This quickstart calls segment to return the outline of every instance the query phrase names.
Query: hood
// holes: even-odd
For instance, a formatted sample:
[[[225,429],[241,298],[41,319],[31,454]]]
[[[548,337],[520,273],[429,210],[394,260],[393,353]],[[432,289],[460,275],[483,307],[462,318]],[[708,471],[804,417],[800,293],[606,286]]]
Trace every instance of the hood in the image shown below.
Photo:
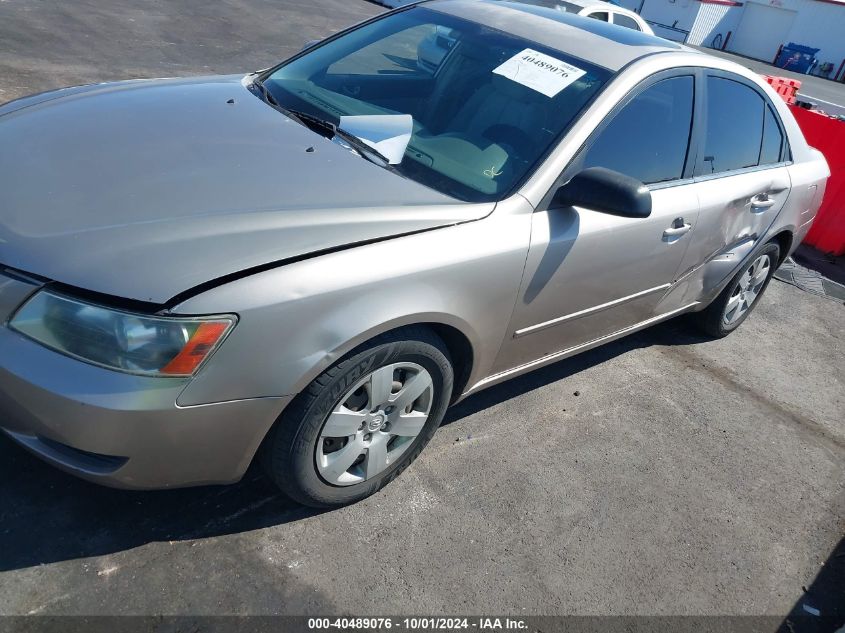
[[[141,80],[68,89],[26,98],[0,107],[0,264],[91,291],[158,304],[197,285],[247,269],[350,244],[449,225],[486,216],[494,206],[465,204],[378,167],[288,118],[252,95],[238,76],[174,80]]]

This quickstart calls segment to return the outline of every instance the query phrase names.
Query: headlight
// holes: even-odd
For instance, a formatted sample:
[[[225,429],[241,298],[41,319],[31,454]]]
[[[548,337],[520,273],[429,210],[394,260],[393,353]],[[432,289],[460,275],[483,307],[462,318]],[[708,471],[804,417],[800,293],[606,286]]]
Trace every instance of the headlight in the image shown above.
[[[90,363],[129,373],[164,376],[192,376],[224,339],[236,322],[235,316],[191,317],[160,317],[135,314],[90,304],[46,291],[40,291],[21,307],[9,323],[11,328],[47,347]]]

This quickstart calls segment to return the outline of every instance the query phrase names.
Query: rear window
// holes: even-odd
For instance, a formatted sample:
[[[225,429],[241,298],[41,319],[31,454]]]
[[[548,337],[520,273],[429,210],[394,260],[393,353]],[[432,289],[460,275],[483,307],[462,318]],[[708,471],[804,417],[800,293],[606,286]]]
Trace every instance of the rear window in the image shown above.
[[[626,15],[615,13],[613,17],[614,24],[639,31],[640,27],[638,23],[632,18]]]

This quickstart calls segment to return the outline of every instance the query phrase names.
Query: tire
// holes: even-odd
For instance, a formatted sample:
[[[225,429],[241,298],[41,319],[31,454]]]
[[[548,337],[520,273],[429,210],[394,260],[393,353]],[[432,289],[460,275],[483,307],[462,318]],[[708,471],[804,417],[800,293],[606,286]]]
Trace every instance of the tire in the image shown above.
[[[712,337],[723,338],[738,328],[750,314],[767,287],[776,269],[779,260],[780,250],[776,243],[770,242],[754,254],[719,295],[705,310],[691,315],[699,328]],[[749,288],[753,290],[753,296],[749,299],[751,292]],[[744,288],[742,284],[748,284]]]
[[[394,479],[415,460],[439,427],[450,401],[453,387],[453,371],[447,347],[437,335],[424,327],[408,327],[376,338],[353,351],[314,380],[284,411],[263,443],[261,460],[267,474],[286,495],[304,505],[320,508],[336,507],[356,502],[375,493]],[[357,451],[357,458],[348,468],[344,468]]]

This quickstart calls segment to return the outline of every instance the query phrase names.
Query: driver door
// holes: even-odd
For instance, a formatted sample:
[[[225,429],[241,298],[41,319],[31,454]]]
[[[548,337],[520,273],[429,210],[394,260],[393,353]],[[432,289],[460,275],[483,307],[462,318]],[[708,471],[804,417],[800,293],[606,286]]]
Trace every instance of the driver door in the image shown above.
[[[548,356],[565,352],[650,319],[659,312],[658,305],[675,280],[699,215],[699,204],[692,178],[693,149],[691,143],[695,104],[695,71],[674,70],[648,79],[622,101],[586,143],[533,216],[531,242],[522,284],[507,338],[496,362],[494,373],[503,372]],[[558,208],[551,200],[555,190],[583,168],[604,166],[649,184],[652,197],[652,212],[648,218],[625,218],[582,207]]]

